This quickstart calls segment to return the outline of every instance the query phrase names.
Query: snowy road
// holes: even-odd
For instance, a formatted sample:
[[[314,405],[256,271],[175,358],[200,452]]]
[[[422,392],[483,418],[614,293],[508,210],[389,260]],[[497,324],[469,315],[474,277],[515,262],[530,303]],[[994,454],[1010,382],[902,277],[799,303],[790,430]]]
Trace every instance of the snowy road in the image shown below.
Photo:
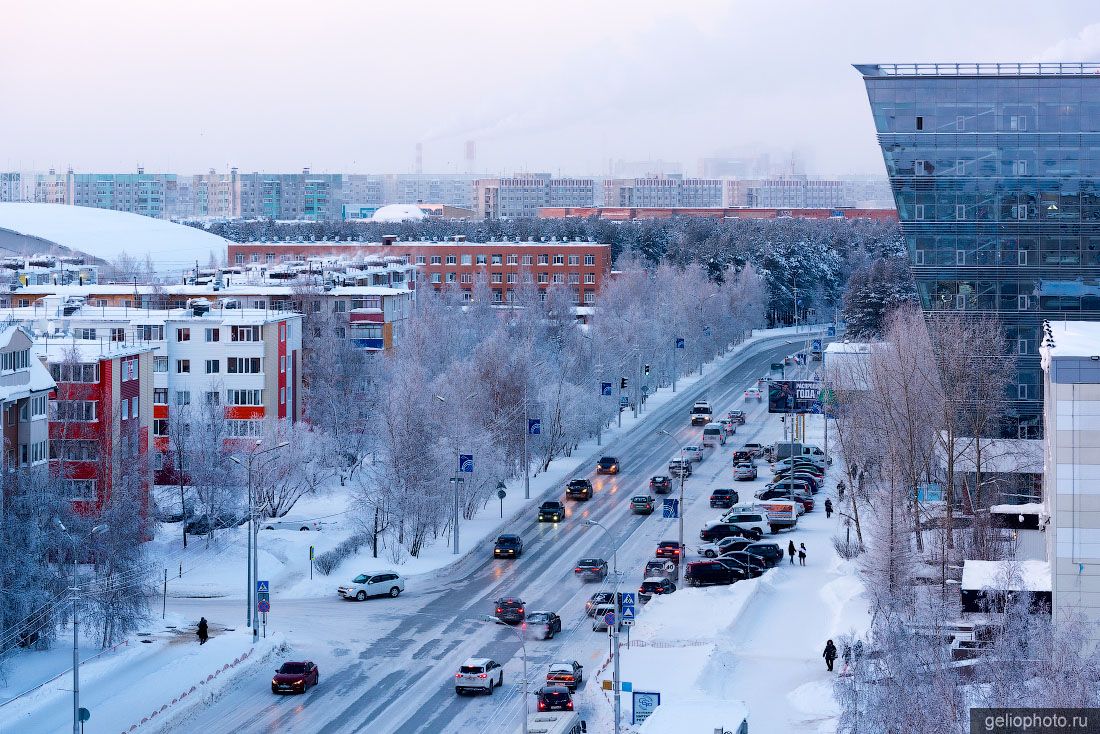
[[[582,519],[596,519],[617,534],[620,568],[626,572],[625,588],[636,588],[644,562],[652,556],[656,541],[675,538],[675,521],[630,514],[627,501],[632,494],[648,490],[649,476],[664,472],[668,460],[680,447],[658,432],[666,429],[684,443],[701,432],[688,426],[685,411],[676,411],[621,439],[614,450],[624,470],[615,477],[593,477],[597,495],[588,503],[568,503],[567,519],[559,525],[531,521],[511,529],[525,537],[525,555],[516,561],[492,561],[490,544],[442,573],[414,578],[403,597],[350,604],[337,599],[273,601],[272,624],[293,647],[285,657],[314,659],[321,669],[321,684],[302,697],[272,698],[266,667],[194,714],[175,730],[218,732],[401,732],[514,732],[520,724],[522,661],[519,642],[512,631],[477,619],[491,612],[495,598],[507,594],[521,595],[530,610],[552,609],[562,616],[565,629],[555,641],[526,641],[531,691],[538,687],[549,661],[564,658],[580,660],[591,679],[607,654],[607,636],[592,632],[582,604],[600,586],[574,581],[572,567],[581,556],[611,557],[612,541],[597,529],[584,528]],[[706,391],[717,411],[738,407],[750,410],[749,420],[727,446],[708,458],[686,485],[689,547],[697,536],[690,529],[716,513],[708,508],[709,485],[716,476],[728,476],[731,446],[749,441],[765,429],[766,405],[743,406],[741,392],[773,362],[797,349],[791,343],[749,353]],[[492,697],[456,697],[451,683],[457,666],[469,656],[489,656],[505,664],[505,686]],[[241,623],[239,600],[173,600],[173,611]]]

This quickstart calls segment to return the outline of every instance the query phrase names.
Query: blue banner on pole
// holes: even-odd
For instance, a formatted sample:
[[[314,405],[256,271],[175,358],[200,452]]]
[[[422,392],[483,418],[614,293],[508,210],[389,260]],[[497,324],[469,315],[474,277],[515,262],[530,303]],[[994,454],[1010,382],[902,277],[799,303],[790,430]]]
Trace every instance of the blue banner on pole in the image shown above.
[[[612,395],[612,383],[608,382],[601,382],[601,396],[608,396]]]
[[[675,343],[675,347],[678,349],[685,349],[685,338],[676,338]]]
[[[528,419],[528,435],[537,435],[541,434],[541,419]]]
[[[474,459],[473,455],[463,455],[459,454],[459,472],[468,473],[473,473],[473,461]]]
[[[674,498],[666,498],[663,500],[662,513],[662,519],[677,519],[679,516],[679,500]]]

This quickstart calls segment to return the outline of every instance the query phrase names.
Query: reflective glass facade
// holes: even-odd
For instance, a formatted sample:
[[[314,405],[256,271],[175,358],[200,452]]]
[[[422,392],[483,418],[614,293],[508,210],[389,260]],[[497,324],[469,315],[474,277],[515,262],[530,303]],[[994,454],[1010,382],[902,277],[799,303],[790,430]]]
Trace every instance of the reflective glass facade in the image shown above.
[[[896,67],[890,65],[856,66],[863,76],[923,309],[996,312],[1006,326],[1009,346],[1018,353],[1018,375],[1009,397],[1012,422],[1005,432],[1023,437],[1038,437],[1041,431],[1042,385],[1038,348],[1043,319],[1100,320],[1100,74],[1097,65],[1004,65],[967,72],[951,65]]]

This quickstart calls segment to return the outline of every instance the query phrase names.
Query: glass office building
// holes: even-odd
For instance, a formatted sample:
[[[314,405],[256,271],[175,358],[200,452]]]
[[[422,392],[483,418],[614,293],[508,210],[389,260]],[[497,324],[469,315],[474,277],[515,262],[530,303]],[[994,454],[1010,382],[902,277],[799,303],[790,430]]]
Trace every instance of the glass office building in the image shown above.
[[[855,65],[864,78],[878,136],[923,308],[927,311],[950,310],[997,313],[1006,327],[1009,346],[1017,352],[1018,375],[1011,392],[1007,434],[1027,438],[1040,437],[1042,421],[1042,382],[1038,350],[1043,320],[1100,320],[1100,63],[968,63]]]

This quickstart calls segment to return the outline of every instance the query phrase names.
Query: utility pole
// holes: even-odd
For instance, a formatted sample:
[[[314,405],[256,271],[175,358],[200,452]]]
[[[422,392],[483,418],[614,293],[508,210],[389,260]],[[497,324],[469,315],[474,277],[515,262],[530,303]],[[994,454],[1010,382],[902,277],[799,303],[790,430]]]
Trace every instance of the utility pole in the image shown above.
[[[612,562],[614,581],[613,587],[614,613],[613,623],[609,627],[609,634],[612,640],[613,676],[614,706],[614,734],[620,734],[621,710],[621,684],[620,661],[619,631],[621,616],[620,589],[620,577],[617,568],[617,545],[606,527],[595,520],[586,520],[584,524],[591,527],[596,527],[602,530],[612,542]]]
[[[54,523],[68,537],[73,553],[73,576],[72,597],[73,643],[72,655],[73,663],[72,673],[73,687],[73,734],[81,734],[81,725],[79,693],[79,672],[80,660],[78,643],[79,639],[78,611],[79,593],[78,573],[79,555],[79,547],[76,539],[68,530],[59,518],[54,517]],[[108,529],[108,525],[97,525],[90,530],[84,540],[87,541],[91,536],[101,534]]]
[[[524,384],[524,405],[523,434],[522,447],[524,471],[524,485],[525,499],[530,499],[529,465],[528,444],[529,422],[528,387],[526,375],[525,377]]]

